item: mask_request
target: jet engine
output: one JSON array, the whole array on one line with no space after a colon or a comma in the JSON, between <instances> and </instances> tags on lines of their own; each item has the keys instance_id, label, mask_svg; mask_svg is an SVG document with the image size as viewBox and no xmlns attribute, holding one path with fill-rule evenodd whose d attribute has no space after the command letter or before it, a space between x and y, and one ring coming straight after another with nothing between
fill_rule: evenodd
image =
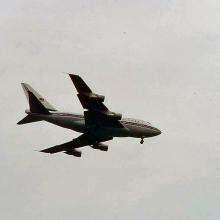
<instances>
[{"instance_id":1,"label":"jet engine","mask_svg":"<svg viewBox=\"0 0 220 220\"><path fill-rule=\"evenodd\" d=\"M104 151L108 151L108 145L100 144L99 146L99 150Z\"/></svg>"},{"instance_id":2,"label":"jet engine","mask_svg":"<svg viewBox=\"0 0 220 220\"><path fill-rule=\"evenodd\" d=\"M81 157L82 152L77 150L74 150L70 151L66 151L65 154L72 155L76 157Z\"/></svg>"},{"instance_id":3,"label":"jet engine","mask_svg":"<svg viewBox=\"0 0 220 220\"><path fill-rule=\"evenodd\" d=\"M94 149L98 149L102 151L108 151L108 145L107 145L100 143L96 145L93 145L92 148Z\"/></svg>"},{"instance_id":4,"label":"jet engine","mask_svg":"<svg viewBox=\"0 0 220 220\"><path fill-rule=\"evenodd\" d=\"M100 95L93 93L92 92L89 96L90 100L94 101L103 102L104 102L105 98L105 96Z\"/></svg>"},{"instance_id":5,"label":"jet engine","mask_svg":"<svg viewBox=\"0 0 220 220\"><path fill-rule=\"evenodd\" d=\"M109 117L117 120L121 120L122 118L122 114L113 112L110 112L108 115Z\"/></svg>"}]
</instances>

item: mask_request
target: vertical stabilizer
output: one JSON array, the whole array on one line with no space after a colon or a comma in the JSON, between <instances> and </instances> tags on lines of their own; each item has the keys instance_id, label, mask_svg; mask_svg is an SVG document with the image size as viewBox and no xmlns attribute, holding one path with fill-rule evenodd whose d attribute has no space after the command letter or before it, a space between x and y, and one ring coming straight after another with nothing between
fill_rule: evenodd
<instances>
[{"instance_id":1,"label":"vertical stabilizer","mask_svg":"<svg viewBox=\"0 0 220 220\"><path fill-rule=\"evenodd\" d=\"M48 115L51 114L50 111L57 111L49 102L38 93L29 85L25 83L21 83L23 89L27 99L29 103L30 113L36 113L34 114L29 114L28 112L28 115L16 124L22 125L20 124L24 124L29 123L40 121L42 120L39 116L38 114L44 114Z\"/></svg>"},{"instance_id":2,"label":"vertical stabilizer","mask_svg":"<svg viewBox=\"0 0 220 220\"><path fill-rule=\"evenodd\" d=\"M25 83L21 83L23 89L25 94L28 101L29 103L30 101L30 93L32 93L35 98L36 96L36 98L44 107L45 108L49 111L57 111L48 101L33 89L29 84Z\"/></svg>"},{"instance_id":3,"label":"vertical stabilizer","mask_svg":"<svg viewBox=\"0 0 220 220\"><path fill-rule=\"evenodd\" d=\"M50 114L49 110L46 108L45 107L40 101L32 92L28 91L29 103L30 111L31 113L46 114Z\"/></svg>"}]
</instances>

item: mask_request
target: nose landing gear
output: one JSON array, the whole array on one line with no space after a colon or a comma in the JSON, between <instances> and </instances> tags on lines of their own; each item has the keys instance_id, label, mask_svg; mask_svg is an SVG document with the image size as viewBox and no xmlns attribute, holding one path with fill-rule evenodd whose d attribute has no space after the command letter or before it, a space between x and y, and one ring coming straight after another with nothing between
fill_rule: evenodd
<instances>
[{"instance_id":1,"label":"nose landing gear","mask_svg":"<svg viewBox=\"0 0 220 220\"><path fill-rule=\"evenodd\" d=\"M143 144L144 142L144 138L141 138L140 144Z\"/></svg>"}]
</instances>

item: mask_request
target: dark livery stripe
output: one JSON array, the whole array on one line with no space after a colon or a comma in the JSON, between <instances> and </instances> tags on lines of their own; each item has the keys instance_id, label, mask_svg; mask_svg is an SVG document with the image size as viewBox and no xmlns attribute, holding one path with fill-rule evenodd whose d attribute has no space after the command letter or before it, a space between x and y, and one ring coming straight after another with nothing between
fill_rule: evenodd
<instances>
[{"instance_id":1,"label":"dark livery stripe","mask_svg":"<svg viewBox=\"0 0 220 220\"><path fill-rule=\"evenodd\" d=\"M57 113L53 113L53 115L62 116L70 117L80 119L84 119L84 116L83 115L79 115L68 113L61 113L55 112Z\"/></svg>"}]
</instances>

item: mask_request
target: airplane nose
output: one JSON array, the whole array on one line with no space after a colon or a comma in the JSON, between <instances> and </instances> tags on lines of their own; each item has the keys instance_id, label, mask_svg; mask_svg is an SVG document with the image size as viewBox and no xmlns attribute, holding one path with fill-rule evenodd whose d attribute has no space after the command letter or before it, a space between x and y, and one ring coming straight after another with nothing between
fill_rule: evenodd
<instances>
[{"instance_id":1,"label":"airplane nose","mask_svg":"<svg viewBox=\"0 0 220 220\"><path fill-rule=\"evenodd\" d=\"M162 133L159 129L155 128L154 129L154 135L156 136L161 134Z\"/></svg>"}]
</instances>

